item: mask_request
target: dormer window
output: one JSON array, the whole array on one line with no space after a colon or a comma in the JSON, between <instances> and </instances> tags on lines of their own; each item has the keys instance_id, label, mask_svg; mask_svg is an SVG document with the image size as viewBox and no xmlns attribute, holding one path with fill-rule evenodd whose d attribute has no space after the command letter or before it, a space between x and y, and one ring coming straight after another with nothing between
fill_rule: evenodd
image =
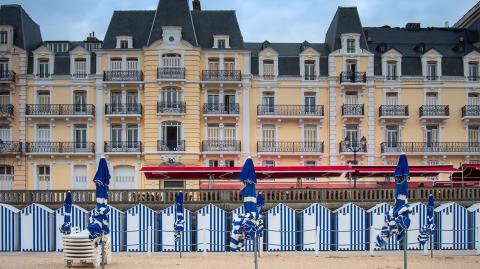
<instances>
[{"instance_id":1,"label":"dormer window","mask_svg":"<svg viewBox=\"0 0 480 269\"><path fill-rule=\"evenodd\" d=\"M38 70L38 74L36 75L40 78L48 78L50 73L49 72L49 60L47 59L39 59Z\"/></svg>"},{"instance_id":2,"label":"dormer window","mask_svg":"<svg viewBox=\"0 0 480 269\"><path fill-rule=\"evenodd\" d=\"M217 41L218 43L217 47L220 49L224 49L226 48L226 44L225 39L220 39Z\"/></svg>"},{"instance_id":3,"label":"dormer window","mask_svg":"<svg viewBox=\"0 0 480 269\"><path fill-rule=\"evenodd\" d=\"M129 49L133 48L133 40L131 36L117 36L116 48L119 49Z\"/></svg>"},{"instance_id":4,"label":"dormer window","mask_svg":"<svg viewBox=\"0 0 480 269\"><path fill-rule=\"evenodd\" d=\"M468 65L468 80L471 81L478 81L479 79L479 63L477 62L469 62Z\"/></svg>"},{"instance_id":5,"label":"dormer window","mask_svg":"<svg viewBox=\"0 0 480 269\"><path fill-rule=\"evenodd\" d=\"M63 53L68 52L70 47L69 48L69 43L65 42L50 42L46 44L49 50L55 53Z\"/></svg>"},{"instance_id":6,"label":"dormer window","mask_svg":"<svg viewBox=\"0 0 480 269\"><path fill-rule=\"evenodd\" d=\"M426 79L429 80L437 80L437 62L435 61L431 61L427 62L427 70Z\"/></svg>"},{"instance_id":7,"label":"dormer window","mask_svg":"<svg viewBox=\"0 0 480 269\"><path fill-rule=\"evenodd\" d=\"M263 63L263 76L265 80L273 80L275 76L274 73L274 61L272 60L264 60Z\"/></svg>"},{"instance_id":8,"label":"dormer window","mask_svg":"<svg viewBox=\"0 0 480 269\"><path fill-rule=\"evenodd\" d=\"M130 48L128 46L128 40L121 40L120 43L120 48L122 49L126 49Z\"/></svg>"},{"instance_id":9,"label":"dormer window","mask_svg":"<svg viewBox=\"0 0 480 269\"><path fill-rule=\"evenodd\" d=\"M225 35L215 35L214 38L214 48L223 49L230 48L229 40L229 36Z\"/></svg>"},{"instance_id":10,"label":"dormer window","mask_svg":"<svg viewBox=\"0 0 480 269\"><path fill-rule=\"evenodd\" d=\"M75 67L74 73L74 77L79 78L86 78L87 76L87 68L86 59L84 58L76 58L74 61L74 69Z\"/></svg>"},{"instance_id":11,"label":"dormer window","mask_svg":"<svg viewBox=\"0 0 480 269\"><path fill-rule=\"evenodd\" d=\"M386 80L396 80L397 78L397 62L395 61L388 61L387 64L387 69Z\"/></svg>"},{"instance_id":12,"label":"dormer window","mask_svg":"<svg viewBox=\"0 0 480 269\"><path fill-rule=\"evenodd\" d=\"M316 75L315 68L315 61L310 60L306 60L308 61L305 61L305 80L315 80Z\"/></svg>"},{"instance_id":13,"label":"dormer window","mask_svg":"<svg viewBox=\"0 0 480 269\"><path fill-rule=\"evenodd\" d=\"M8 44L8 32L6 31L0 31L0 44Z\"/></svg>"},{"instance_id":14,"label":"dormer window","mask_svg":"<svg viewBox=\"0 0 480 269\"><path fill-rule=\"evenodd\" d=\"M355 39L347 39L347 53L355 53Z\"/></svg>"}]
</instances>

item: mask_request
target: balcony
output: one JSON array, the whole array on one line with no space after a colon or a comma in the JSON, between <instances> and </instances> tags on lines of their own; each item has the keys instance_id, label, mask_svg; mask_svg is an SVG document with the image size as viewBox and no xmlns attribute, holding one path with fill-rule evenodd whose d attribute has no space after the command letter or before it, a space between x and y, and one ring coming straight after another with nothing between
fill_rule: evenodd
<instances>
[{"instance_id":1,"label":"balcony","mask_svg":"<svg viewBox=\"0 0 480 269\"><path fill-rule=\"evenodd\" d=\"M16 141L4 141L0 140L0 153L4 154L21 153L23 150L23 146L22 142Z\"/></svg>"},{"instance_id":2,"label":"balcony","mask_svg":"<svg viewBox=\"0 0 480 269\"><path fill-rule=\"evenodd\" d=\"M367 151L367 144L360 141L352 141L354 142L346 141L341 141L339 144L339 152L342 153L354 153L354 150L359 153L366 153Z\"/></svg>"},{"instance_id":3,"label":"balcony","mask_svg":"<svg viewBox=\"0 0 480 269\"><path fill-rule=\"evenodd\" d=\"M204 116L230 116L228 115L235 116L239 116L239 104L237 103L223 104L225 103L205 103L203 106L203 112Z\"/></svg>"},{"instance_id":4,"label":"balcony","mask_svg":"<svg viewBox=\"0 0 480 269\"><path fill-rule=\"evenodd\" d=\"M202 80L205 81L220 81L224 82L233 81L241 81L242 78L240 70L203 70L202 73Z\"/></svg>"},{"instance_id":5,"label":"balcony","mask_svg":"<svg viewBox=\"0 0 480 269\"><path fill-rule=\"evenodd\" d=\"M479 82L480 80L480 76L467 76L467 80L471 82Z\"/></svg>"},{"instance_id":6,"label":"balcony","mask_svg":"<svg viewBox=\"0 0 480 269\"><path fill-rule=\"evenodd\" d=\"M342 116L345 117L359 118L364 116L364 105L362 104L343 104L342 107Z\"/></svg>"},{"instance_id":7,"label":"balcony","mask_svg":"<svg viewBox=\"0 0 480 269\"><path fill-rule=\"evenodd\" d=\"M455 154L459 155L476 153L474 154L480 154L480 142L385 142L381 144L381 154L388 154L390 153L395 155L403 152L417 154L421 155L428 154L437 154L441 155L446 154Z\"/></svg>"},{"instance_id":8,"label":"balcony","mask_svg":"<svg viewBox=\"0 0 480 269\"><path fill-rule=\"evenodd\" d=\"M10 118L14 116L14 106L10 104L0 104L0 118Z\"/></svg>"},{"instance_id":9,"label":"balcony","mask_svg":"<svg viewBox=\"0 0 480 269\"><path fill-rule=\"evenodd\" d=\"M446 119L450 117L449 109L449 105L424 105L419 108L419 115L421 119Z\"/></svg>"},{"instance_id":10,"label":"balcony","mask_svg":"<svg viewBox=\"0 0 480 269\"><path fill-rule=\"evenodd\" d=\"M4 72L0 72L0 83L10 83L15 82L16 77L16 73L13 71L2 71Z\"/></svg>"},{"instance_id":11,"label":"balcony","mask_svg":"<svg viewBox=\"0 0 480 269\"><path fill-rule=\"evenodd\" d=\"M320 105L257 105L257 118L298 118L300 119L305 118L324 118L324 106Z\"/></svg>"},{"instance_id":12,"label":"balcony","mask_svg":"<svg viewBox=\"0 0 480 269\"><path fill-rule=\"evenodd\" d=\"M339 77L341 85L342 84L347 83L347 84L351 84L366 83L366 73L364 72L342 72Z\"/></svg>"},{"instance_id":13,"label":"balcony","mask_svg":"<svg viewBox=\"0 0 480 269\"><path fill-rule=\"evenodd\" d=\"M398 80L398 76L394 75L387 75L386 77L385 75L385 80L388 81L396 81Z\"/></svg>"},{"instance_id":14,"label":"balcony","mask_svg":"<svg viewBox=\"0 0 480 269\"><path fill-rule=\"evenodd\" d=\"M157 143L157 151L162 152L181 152L185 151L185 140L175 140L177 139L170 140L166 139L168 140L158 140Z\"/></svg>"},{"instance_id":15,"label":"balcony","mask_svg":"<svg viewBox=\"0 0 480 269\"><path fill-rule=\"evenodd\" d=\"M179 114L182 115L186 113L186 102L157 102L157 112L158 114L171 115L175 115Z\"/></svg>"},{"instance_id":16,"label":"balcony","mask_svg":"<svg viewBox=\"0 0 480 269\"><path fill-rule=\"evenodd\" d=\"M185 68L180 68L164 67L161 67L157 68L157 80L184 80L185 78Z\"/></svg>"},{"instance_id":17,"label":"balcony","mask_svg":"<svg viewBox=\"0 0 480 269\"><path fill-rule=\"evenodd\" d=\"M305 74L304 76L304 80L309 81L313 81L317 79L317 76L310 74Z\"/></svg>"},{"instance_id":18,"label":"balcony","mask_svg":"<svg viewBox=\"0 0 480 269\"><path fill-rule=\"evenodd\" d=\"M91 142L27 142L25 145L25 152L28 154L38 154L36 155L45 154L73 154L78 155L91 154L95 154L95 143Z\"/></svg>"},{"instance_id":19,"label":"balcony","mask_svg":"<svg viewBox=\"0 0 480 269\"><path fill-rule=\"evenodd\" d=\"M262 76L263 80L271 81L276 79L276 76L272 74L265 74Z\"/></svg>"},{"instance_id":20,"label":"balcony","mask_svg":"<svg viewBox=\"0 0 480 269\"><path fill-rule=\"evenodd\" d=\"M72 79L86 79L88 78L88 74L84 73L75 73L73 74L72 75Z\"/></svg>"},{"instance_id":21,"label":"balcony","mask_svg":"<svg viewBox=\"0 0 480 269\"><path fill-rule=\"evenodd\" d=\"M112 104L105 104L105 115L108 117L141 117L143 108L141 103L137 103L129 104L119 103L116 103Z\"/></svg>"},{"instance_id":22,"label":"balcony","mask_svg":"<svg viewBox=\"0 0 480 269\"><path fill-rule=\"evenodd\" d=\"M93 117L95 114L95 105L79 104L40 104L36 105L28 104L26 106L26 116L33 118L45 118L45 116L52 117Z\"/></svg>"},{"instance_id":23,"label":"balcony","mask_svg":"<svg viewBox=\"0 0 480 269\"><path fill-rule=\"evenodd\" d=\"M389 119L404 119L409 117L409 110L408 105L383 105L379 107L379 116L380 118Z\"/></svg>"},{"instance_id":24,"label":"balcony","mask_svg":"<svg viewBox=\"0 0 480 269\"><path fill-rule=\"evenodd\" d=\"M268 141L257 141L257 152L262 153L311 153L318 154L324 152L324 142L290 142Z\"/></svg>"},{"instance_id":25,"label":"balcony","mask_svg":"<svg viewBox=\"0 0 480 269\"><path fill-rule=\"evenodd\" d=\"M463 107L462 108L462 118L465 119L480 119L480 105L467 105Z\"/></svg>"},{"instance_id":26,"label":"balcony","mask_svg":"<svg viewBox=\"0 0 480 269\"><path fill-rule=\"evenodd\" d=\"M439 78L439 76L431 75L427 76L425 76L425 80L430 81L437 81Z\"/></svg>"},{"instance_id":27,"label":"balcony","mask_svg":"<svg viewBox=\"0 0 480 269\"><path fill-rule=\"evenodd\" d=\"M108 82L139 82L143 81L143 72L141 71L104 71L103 81Z\"/></svg>"},{"instance_id":28,"label":"balcony","mask_svg":"<svg viewBox=\"0 0 480 269\"><path fill-rule=\"evenodd\" d=\"M107 153L128 154L131 153L141 153L142 151L142 142L140 141L108 141L104 143L104 151Z\"/></svg>"},{"instance_id":29,"label":"balcony","mask_svg":"<svg viewBox=\"0 0 480 269\"><path fill-rule=\"evenodd\" d=\"M241 150L241 142L237 140L205 140L203 141L202 142L202 152L240 152Z\"/></svg>"}]
</instances>

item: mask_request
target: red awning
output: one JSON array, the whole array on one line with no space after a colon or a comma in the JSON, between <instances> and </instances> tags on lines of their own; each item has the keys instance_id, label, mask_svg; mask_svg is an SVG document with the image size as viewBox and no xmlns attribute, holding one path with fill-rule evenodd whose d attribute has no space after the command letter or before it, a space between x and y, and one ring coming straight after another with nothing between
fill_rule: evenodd
<instances>
[{"instance_id":1,"label":"red awning","mask_svg":"<svg viewBox=\"0 0 480 269\"><path fill-rule=\"evenodd\" d=\"M144 167L139 171L143 171L148 180L188 180L203 179L226 180L237 180L241 167ZM342 174L355 171L349 166L285 166L281 167L256 167L257 179L272 179L295 178L301 177L302 178L338 177L342 175Z\"/></svg>"},{"instance_id":2,"label":"red awning","mask_svg":"<svg viewBox=\"0 0 480 269\"><path fill-rule=\"evenodd\" d=\"M436 165L434 166L409 166L411 177L417 177L436 176L441 173L453 173L459 171L451 165ZM351 176L358 177L378 177L393 176L396 166L354 166L355 171Z\"/></svg>"},{"instance_id":3,"label":"red awning","mask_svg":"<svg viewBox=\"0 0 480 269\"><path fill-rule=\"evenodd\" d=\"M460 167L458 172L452 174L452 181L480 181L480 164L464 164ZM462 173L463 170L463 175Z\"/></svg>"}]
</instances>

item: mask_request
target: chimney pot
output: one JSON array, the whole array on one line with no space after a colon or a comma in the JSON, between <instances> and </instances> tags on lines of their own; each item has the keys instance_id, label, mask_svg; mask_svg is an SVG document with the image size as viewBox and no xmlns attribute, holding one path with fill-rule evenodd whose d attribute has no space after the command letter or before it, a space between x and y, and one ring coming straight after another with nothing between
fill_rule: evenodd
<instances>
[{"instance_id":1,"label":"chimney pot","mask_svg":"<svg viewBox=\"0 0 480 269\"><path fill-rule=\"evenodd\" d=\"M200 0L193 0L192 4L193 8L193 10L196 10L201 11L201 5Z\"/></svg>"}]
</instances>

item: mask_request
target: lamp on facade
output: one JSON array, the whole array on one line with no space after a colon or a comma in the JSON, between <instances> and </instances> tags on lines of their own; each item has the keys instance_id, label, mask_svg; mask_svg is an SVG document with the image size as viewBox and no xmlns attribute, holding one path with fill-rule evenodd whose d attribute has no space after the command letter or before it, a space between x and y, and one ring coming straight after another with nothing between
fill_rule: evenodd
<instances>
[{"instance_id":1,"label":"lamp on facade","mask_svg":"<svg viewBox=\"0 0 480 269\"><path fill-rule=\"evenodd\" d=\"M365 137L364 136L359 140L361 141L351 141L347 136L344 141L344 146L346 151L353 152L353 161L349 161L348 163L352 165L357 165L358 163L356 154L359 152L364 151L366 147L367 141ZM353 178L354 184L354 188L356 188L356 179L355 177Z\"/></svg>"}]
</instances>

